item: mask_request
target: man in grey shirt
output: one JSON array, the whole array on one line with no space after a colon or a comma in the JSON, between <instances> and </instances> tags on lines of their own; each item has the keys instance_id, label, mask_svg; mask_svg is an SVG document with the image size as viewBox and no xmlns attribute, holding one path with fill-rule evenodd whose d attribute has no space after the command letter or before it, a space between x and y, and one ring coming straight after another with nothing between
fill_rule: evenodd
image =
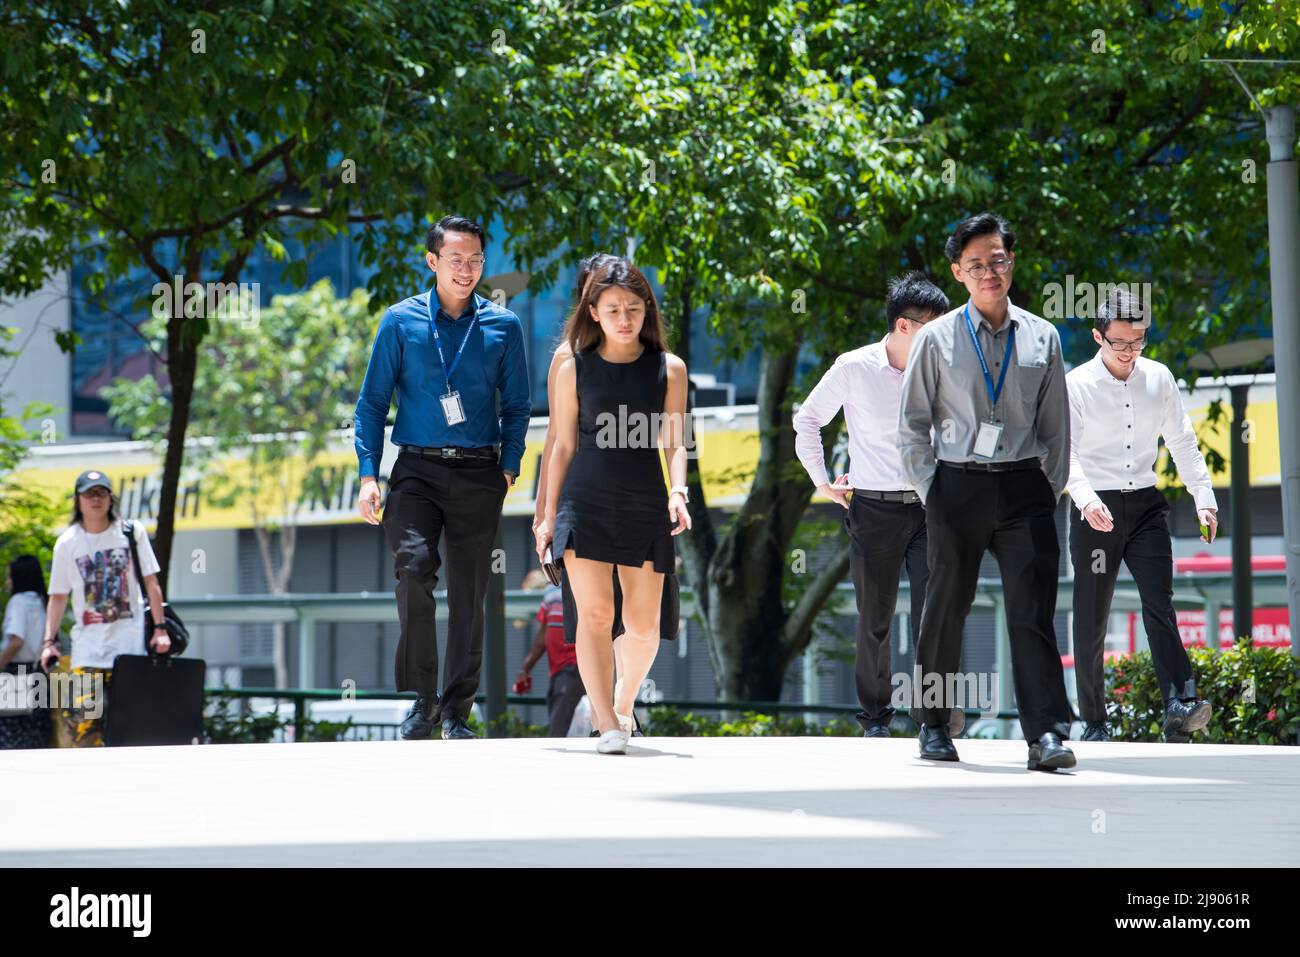
<instances>
[{"instance_id":1,"label":"man in grey shirt","mask_svg":"<svg viewBox=\"0 0 1300 957\"><path fill-rule=\"evenodd\" d=\"M924 500L928 533L929 585L918 639L914 712L920 727L921 758L958 761L947 727L951 708L971 705L957 699L966 683L959 679L964 621L973 603L983 553L991 550L1000 567L1011 647L1014 682L1022 730L1029 745L1028 768L1046 770L1074 767L1076 758L1066 745L1072 717L1053 625L1060 549L1053 514L1069 473L1069 410L1059 336L1053 325L1009 302L1013 271L1015 235L1002 217L986 212L959 223L945 247L954 276L968 289L969 302L926 325L917 336L902 388L899 442L905 476Z\"/></svg>"}]
</instances>

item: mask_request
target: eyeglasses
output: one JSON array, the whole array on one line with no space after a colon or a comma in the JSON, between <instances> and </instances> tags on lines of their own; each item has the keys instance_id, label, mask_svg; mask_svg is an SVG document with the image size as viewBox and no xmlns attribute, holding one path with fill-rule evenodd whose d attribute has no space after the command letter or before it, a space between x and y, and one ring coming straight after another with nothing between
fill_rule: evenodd
<instances>
[{"instance_id":1,"label":"eyeglasses","mask_svg":"<svg viewBox=\"0 0 1300 957\"><path fill-rule=\"evenodd\" d=\"M445 262L453 271L461 271L467 268L471 271L477 272L483 268L485 264L485 257L481 256L471 257L467 259L457 256L443 257L439 256L438 258Z\"/></svg>"},{"instance_id":2,"label":"eyeglasses","mask_svg":"<svg viewBox=\"0 0 1300 957\"><path fill-rule=\"evenodd\" d=\"M110 492L102 487L97 486L80 493L83 497L91 499L110 498Z\"/></svg>"},{"instance_id":3,"label":"eyeglasses","mask_svg":"<svg viewBox=\"0 0 1300 957\"><path fill-rule=\"evenodd\" d=\"M1142 350L1147 343L1146 338L1131 341L1125 340L1112 340L1103 334L1102 338L1115 352L1137 352Z\"/></svg>"},{"instance_id":4,"label":"eyeglasses","mask_svg":"<svg viewBox=\"0 0 1300 957\"><path fill-rule=\"evenodd\" d=\"M1010 269L1012 260L1008 259L995 259L988 265L978 262L969 266L962 266L963 271L974 279L981 280L988 274L990 267L996 275L1003 275Z\"/></svg>"}]
</instances>

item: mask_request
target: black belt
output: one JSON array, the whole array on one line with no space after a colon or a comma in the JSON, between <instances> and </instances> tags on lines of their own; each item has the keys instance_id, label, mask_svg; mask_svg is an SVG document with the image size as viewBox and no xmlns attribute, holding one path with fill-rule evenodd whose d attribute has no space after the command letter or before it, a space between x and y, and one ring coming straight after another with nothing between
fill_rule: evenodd
<instances>
[{"instance_id":1,"label":"black belt","mask_svg":"<svg viewBox=\"0 0 1300 957\"><path fill-rule=\"evenodd\" d=\"M913 490L891 491L883 491L859 489L855 488L853 492L855 498L859 496L869 499L885 502L912 504L921 502L919 494Z\"/></svg>"},{"instance_id":2,"label":"black belt","mask_svg":"<svg viewBox=\"0 0 1300 957\"><path fill-rule=\"evenodd\" d=\"M1041 461L1037 458L1030 458L1015 461L1001 462L961 462L939 461L938 465L965 471L992 472L1003 472L1018 471L1041 468Z\"/></svg>"},{"instance_id":3,"label":"black belt","mask_svg":"<svg viewBox=\"0 0 1300 957\"><path fill-rule=\"evenodd\" d=\"M401 453L405 454L409 453L429 458L435 458L447 460L458 460L463 459L497 461L497 452L493 446L468 448L456 447L430 447L402 446Z\"/></svg>"}]
</instances>

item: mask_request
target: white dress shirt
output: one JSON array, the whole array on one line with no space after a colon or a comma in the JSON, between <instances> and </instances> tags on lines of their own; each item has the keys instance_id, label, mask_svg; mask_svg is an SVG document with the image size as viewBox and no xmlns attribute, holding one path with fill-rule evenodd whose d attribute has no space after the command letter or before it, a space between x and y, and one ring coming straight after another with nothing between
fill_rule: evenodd
<instances>
[{"instance_id":1,"label":"white dress shirt","mask_svg":"<svg viewBox=\"0 0 1300 957\"><path fill-rule=\"evenodd\" d=\"M1100 354L1072 370L1066 376L1071 418L1071 448L1068 490L1080 512L1099 497L1096 490L1136 490L1156 485L1155 465L1158 454L1158 440L1162 435L1185 485L1194 498L1197 509L1218 507L1208 470L1173 374L1161 363L1139 356L1127 380L1116 379L1106 368Z\"/></svg>"},{"instance_id":2,"label":"white dress shirt","mask_svg":"<svg viewBox=\"0 0 1300 957\"><path fill-rule=\"evenodd\" d=\"M821 430L844 407L848 432L850 461L849 480L852 487L876 491L904 491L912 488L904 477L897 438L902 389L903 372L891 367L886 352L886 338L839 356L793 416L796 454L816 486L830 483L824 460Z\"/></svg>"}]
</instances>

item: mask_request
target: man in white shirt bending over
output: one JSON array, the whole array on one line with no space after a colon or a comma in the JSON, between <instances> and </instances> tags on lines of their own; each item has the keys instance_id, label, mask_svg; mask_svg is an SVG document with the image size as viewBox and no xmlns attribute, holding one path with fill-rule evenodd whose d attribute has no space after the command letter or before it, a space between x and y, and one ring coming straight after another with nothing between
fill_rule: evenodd
<instances>
[{"instance_id":1,"label":"man in white shirt bending over","mask_svg":"<svg viewBox=\"0 0 1300 957\"><path fill-rule=\"evenodd\" d=\"M840 356L794 415L796 453L819 492L846 508L845 522L851 539L850 566L859 613L856 635L856 684L862 711L857 716L867 737L888 737L894 710L891 704L890 636L902 566L906 565L911 591L910 637L915 648L928 578L925 515L921 500L903 475L897 437L903 375L915 335L922 325L949 310L948 297L921 273L914 271L890 283L885 307L890 332L881 340ZM848 477L851 488L830 482L825 465L821 430L844 407L851 459Z\"/></svg>"},{"instance_id":2,"label":"man in white shirt bending over","mask_svg":"<svg viewBox=\"0 0 1300 957\"><path fill-rule=\"evenodd\" d=\"M1205 462L1171 371L1161 363L1139 356L1150 327L1149 306L1123 289L1111 290L1099 304L1092 335L1100 348L1093 359L1073 369L1066 377L1071 417L1071 456L1068 489L1074 505L1070 542L1074 573L1074 641L1080 717L1086 722L1084 741L1108 741L1103 670L1104 641L1120 560L1128 566L1141 596L1144 623L1165 709L1162 729L1167 740L1180 741L1209 724L1211 703L1197 697L1191 664L1179 636L1172 599L1172 545L1166 518L1171 506L1156 487L1155 464L1162 435L1182 479L1194 499L1205 542L1212 541L1217 530L1217 504Z\"/></svg>"}]
</instances>

